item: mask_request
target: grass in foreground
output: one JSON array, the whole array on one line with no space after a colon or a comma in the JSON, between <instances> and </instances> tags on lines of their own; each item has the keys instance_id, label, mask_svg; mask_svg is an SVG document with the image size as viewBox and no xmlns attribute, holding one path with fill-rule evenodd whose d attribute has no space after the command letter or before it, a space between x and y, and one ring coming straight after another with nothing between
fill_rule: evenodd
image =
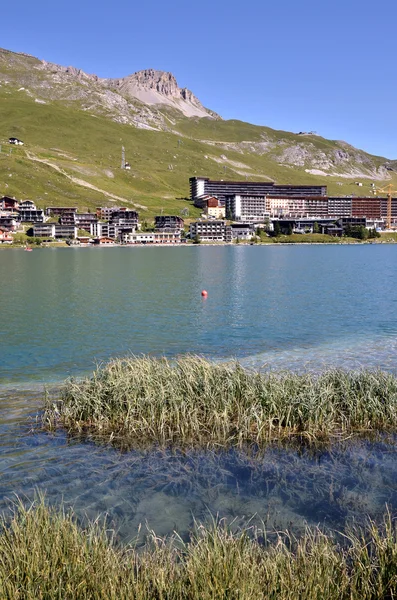
<instances>
[{"instance_id":1,"label":"grass in foreground","mask_svg":"<svg viewBox=\"0 0 397 600\"><path fill-rule=\"evenodd\" d=\"M255 373L244 369L238 364L214 364L200 357L185 356L172 363L165 359L134 357L114 360L95 370L91 378L69 381L65 385L58 400L47 398L43 419L47 428L65 427L71 434L89 434L125 447L146 443L239 446L250 444L261 446L276 440L289 439L326 441L335 436L344 436L356 433L397 430L397 377L378 371L349 372L340 370L332 370L319 375L288 373Z\"/></svg>"},{"instance_id":2,"label":"grass in foreground","mask_svg":"<svg viewBox=\"0 0 397 600\"><path fill-rule=\"evenodd\" d=\"M149 533L146 547L139 552L132 546L119 547L106 529L94 523L83 529L78 526L71 512L46 507L43 500L27 509L20 503L15 507L12 518L0 518L0 597L5 600L37 600L46 598L101 599L179 599L187 600L226 599L253 600L263 598L314 600L370 600L395 598L397 593L397 526L388 513L380 529L371 520L366 529L347 532L343 547L332 538L317 530L307 530L304 536L297 540L287 533L276 534L274 542L268 542L265 531L249 529L232 533L222 521L209 527L197 526L188 542L183 542L177 535L166 540Z\"/></svg>"}]
</instances>

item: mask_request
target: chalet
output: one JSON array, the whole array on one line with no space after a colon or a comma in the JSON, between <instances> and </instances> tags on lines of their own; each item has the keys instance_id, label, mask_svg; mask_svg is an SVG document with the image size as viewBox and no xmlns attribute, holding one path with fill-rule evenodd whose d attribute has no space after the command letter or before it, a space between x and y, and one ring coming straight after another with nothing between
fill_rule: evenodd
<instances>
[{"instance_id":1,"label":"chalet","mask_svg":"<svg viewBox=\"0 0 397 600\"><path fill-rule=\"evenodd\" d=\"M0 209L4 211L9 211L14 212L18 209L19 205L19 201L14 198L8 197L9 196L5 196L1 198L0 199Z\"/></svg>"},{"instance_id":2,"label":"chalet","mask_svg":"<svg viewBox=\"0 0 397 600\"><path fill-rule=\"evenodd\" d=\"M24 143L23 141L18 139L19 138L11 137L9 139L9 143L15 145L24 145Z\"/></svg>"},{"instance_id":3,"label":"chalet","mask_svg":"<svg viewBox=\"0 0 397 600\"><path fill-rule=\"evenodd\" d=\"M77 239L81 245L86 245L86 246L93 243L93 239L87 236L79 236L75 239Z\"/></svg>"},{"instance_id":4,"label":"chalet","mask_svg":"<svg viewBox=\"0 0 397 600\"><path fill-rule=\"evenodd\" d=\"M102 237L96 238L94 240L94 245L115 245L115 239L108 237L100 236Z\"/></svg>"}]
</instances>

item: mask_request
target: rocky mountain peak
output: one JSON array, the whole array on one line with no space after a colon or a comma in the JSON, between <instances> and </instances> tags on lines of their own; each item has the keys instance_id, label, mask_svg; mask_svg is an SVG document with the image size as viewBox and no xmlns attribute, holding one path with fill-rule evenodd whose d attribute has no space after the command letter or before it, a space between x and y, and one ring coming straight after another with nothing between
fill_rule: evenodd
<instances>
[{"instance_id":1,"label":"rocky mountain peak","mask_svg":"<svg viewBox=\"0 0 397 600\"><path fill-rule=\"evenodd\" d=\"M172 73L160 71L152 69L148 69L139 71L119 81L134 81L143 88L152 89L166 96L172 96L170 97L178 96L179 88L176 79Z\"/></svg>"},{"instance_id":2,"label":"rocky mountain peak","mask_svg":"<svg viewBox=\"0 0 397 600\"><path fill-rule=\"evenodd\" d=\"M179 87L176 79L172 73L168 72L151 69L146 69L120 79L111 79L103 80L106 85L115 89L127 97L136 98L147 104L167 104L181 111L188 116L194 116L209 117L214 114L207 111L195 95L188 89Z\"/></svg>"}]
</instances>

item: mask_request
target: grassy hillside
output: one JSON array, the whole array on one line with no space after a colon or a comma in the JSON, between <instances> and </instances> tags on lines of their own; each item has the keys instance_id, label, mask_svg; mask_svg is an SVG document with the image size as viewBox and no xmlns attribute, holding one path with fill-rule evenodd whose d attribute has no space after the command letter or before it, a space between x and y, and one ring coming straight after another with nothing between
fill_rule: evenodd
<instances>
[{"instance_id":1,"label":"grassy hillside","mask_svg":"<svg viewBox=\"0 0 397 600\"><path fill-rule=\"evenodd\" d=\"M92 209L99 205L114 205L137 206L143 217L150 218L161 211L165 214L175 214L188 207L192 218L199 213L185 198L189 195L188 178L196 175L227 179L270 179L280 183L303 184L327 184L330 194L370 194L370 179L361 179L363 187L359 188L353 184L359 177L320 176L306 172L307 165L280 164L280 157L287 147L309 148L315 153L338 149L338 143L315 136L301 136L235 121L218 121L197 118L189 119L164 108L163 114L172 122L172 131L154 131L136 128L84 110L76 103L53 100L40 101L28 90L20 90L15 84L0 85L0 194L33 199L41 207L53 204L77 206L81 209ZM122 144L126 150L126 159L131 163L131 172L120 170ZM20 137L26 144L22 147L10 147L7 141L9 136ZM385 159L370 156L371 163L377 167L384 163ZM392 181L397 181L396 174L391 171ZM266 152L266 143L270 141L271 149Z\"/></svg>"}]
</instances>

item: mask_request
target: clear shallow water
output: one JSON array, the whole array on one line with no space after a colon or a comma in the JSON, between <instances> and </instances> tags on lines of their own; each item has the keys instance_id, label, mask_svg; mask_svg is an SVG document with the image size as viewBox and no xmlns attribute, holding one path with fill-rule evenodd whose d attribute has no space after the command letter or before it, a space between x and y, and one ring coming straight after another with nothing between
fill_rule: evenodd
<instances>
[{"instance_id":1,"label":"clear shallow water","mask_svg":"<svg viewBox=\"0 0 397 600\"><path fill-rule=\"evenodd\" d=\"M56 504L62 502L73 507L82 520L106 514L109 526L116 529L120 540L129 541L135 540L141 523L141 540L147 532L146 524L162 536L177 530L185 538L196 520L208 522L213 514L226 519L237 527L248 522L260 525L263 521L269 529L289 529L299 534L307 524L333 530L342 530L350 523L364 523L367 514L380 521L387 505L392 512L397 512L397 482L396 438L378 443L358 441L317 453L273 448L256 457L236 450L214 452L191 450L187 452L164 450L121 452L69 439L63 434L30 433L26 418L35 401L31 393L20 393L19 398L3 392L0 416L0 450L1 454L0 511L7 511L16 491L24 498L33 499L36 491L45 491L47 500Z\"/></svg>"},{"instance_id":2,"label":"clear shallow water","mask_svg":"<svg viewBox=\"0 0 397 600\"><path fill-rule=\"evenodd\" d=\"M246 366L319 370L327 366L379 367L396 372L397 307L396 272L397 248L393 246L305 247L210 247L170 249L68 249L0 252L0 315L0 509L6 507L15 492L31 499L36 489L47 491L48 500L73 505L80 516L95 517L105 511L124 541L135 537L139 523L147 522L161 535L176 529L185 535L194 518L206 519L211 512L241 522L251 518L264 520L271 527L301 529L305 523L340 529L353 518L360 521L367 514L379 519L387 502L392 511L397 511L397 464L395 444L357 442L314 456L289 450L268 450L259 461L238 453L175 452L126 453L69 440L63 435L29 434L28 415L34 415L40 405L42 382L56 382L69 375L89 372L95 361L130 352L173 356L186 352L200 353L217 360L238 357ZM204 287L210 294L204 301L199 294Z\"/></svg>"}]
</instances>

